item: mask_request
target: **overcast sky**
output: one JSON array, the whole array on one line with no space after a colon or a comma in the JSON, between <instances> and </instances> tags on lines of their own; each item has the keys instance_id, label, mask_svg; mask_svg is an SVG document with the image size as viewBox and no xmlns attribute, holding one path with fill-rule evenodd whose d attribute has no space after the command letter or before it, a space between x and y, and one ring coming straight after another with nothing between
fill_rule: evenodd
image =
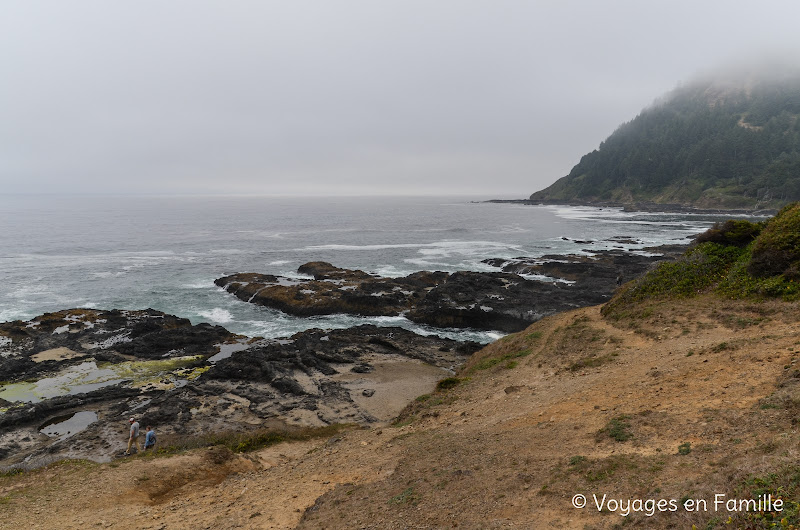
<instances>
[{"instance_id":1,"label":"overcast sky","mask_svg":"<svg viewBox=\"0 0 800 530\"><path fill-rule=\"evenodd\" d=\"M0 6L0 192L300 194L479 194L489 197L522 198L564 176L579 159L656 98L705 70L771 52L800 58L800 2L715 0L580 1L426 0L212 1L6 0Z\"/></svg>"}]
</instances>

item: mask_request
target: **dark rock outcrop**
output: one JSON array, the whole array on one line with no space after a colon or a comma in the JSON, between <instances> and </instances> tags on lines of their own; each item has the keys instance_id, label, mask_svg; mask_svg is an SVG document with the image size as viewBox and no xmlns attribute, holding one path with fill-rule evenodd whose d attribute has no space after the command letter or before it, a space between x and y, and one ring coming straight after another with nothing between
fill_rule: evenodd
<instances>
[{"instance_id":1,"label":"dark rock outcrop","mask_svg":"<svg viewBox=\"0 0 800 530\"><path fill-rule=\"evenodd\" d=\"M471 328L512 332L521 330L542 317L564 310L603 303L609 299L618 285L643 273L656 262L674 258L685 250L683 244L647 249L652 252L636 253L621 250L597 251L591 256L545 256L541 258L489 259L484 263L501 268L503 272L479 272L461 271L454 273L421 271L402 278L380 278L359 270L342 269L325 262L312 262L301 266L297 272L314 276L314 280L302 280L252 273L234 274L220 278L214 282L242 300L280 310L289 314L301 316L342 313L370 316L394 316L403 314L412 321L439 327Z\"/></svg>"},{"instance_id":2,"label":"dark rock outcrop","mask_svg":"<svg viewBox=\"0 0 800 530\"><path fill-rule=\"evenodd\" d=\"M369 374L368 364L362 360L369 355L401 355L444 368L455 369L470 355L482 347L479 343L464 343L432 336L422 336L401 328L364 325L352 328L325 331L314 329L295 334L287 340L263 340L214 364L208 371L201 376L201 381L211 379L266 382L274 386L282 392L301 395L306 393L301 386L292 382L292 373L301 372L311 376L316 372L327 375L339 373L332 364L354 364L352 371Z\"/></svg>"},{"instance_id":3,"label":"dark rock outcrop","mask_svg":"<svg viewBox=\"0 0 800 530\"><path fill-rule=\"evenodd\" d=\"M78 363L87 358L120 363L122 354L142 359L159 359L192 355L212 355L218 351L218 344L236 339L236 335L219 326L206 324L192 325L189 320L149 309L139 311L80 309L70 309L52 313L47 313L26 322L20 321L0 323L0 338L5 338L0 348L5 354L0 360L0 372L4 381L14 381L37 378L43 374L55 371L66 365Z\"/></svg>"},{"instance_id":4,"label":"dark rock outcrop","mask_svg":"<svg viewBox=\"0 0 800 530\"><path fill-rule=\"evenodd\" d=\"M368 326L337 330L312 329L285 339L244 339L220 327L203 324L192 326L189 321L155 311L105 311L77 309L43 315L28 322L0 323L0 362L6 381L38 381L55 376L67 382L64 374L110 372L108 365L98 366L98 361L124 365L108 379L86 384L77 379L74 387L93 389L54 397L28 396L22 383L20 396L0 402L0 469L28 460L26 465L44 464L59 455L105 459L124 450L128 417L135 415L142 425L154 424L160 433L186 436L264 425L317 425L333 423L370 423L378 419L364 405L364 387L379 383L386 389L387 377L393 377L390 366L396 366L400 378L407 363L427 362L434 377L444 377L460 366L481 345L418 335L405 329ZM38 432L42 425L60 422L78 412L91 412L98 417L78 435L49 438ZM166 360L161 369L137 381L137 366L153 370L153 359ZM208 360L227 343L230 356ZM377 380L369 379L380 365L383 371ZM200 355L199 359L170 359L186 355Z\"/></svg>"},{"instance_id":5,"label":"dark rock outcrop","mask_svg":"<svg viewBox=\"0 0 800 530\"><path fill-rule=\"evenodd\" d=\"M312 262L299 267L298 272L314 276L314 280L299 280L255 273L239 273L217 279L214 283L244 301L276 309L297 316L308 316L345 313L367 316L389 316L396 315L413 307L418 299L429 289L446 280L448 274L441 272L420 272L401 278L382 278L373 276L359 270L341 269L325 262Z\"/></svg>"},{"instance_id":6,"label":"dark rock outcrop","mask_svg":"<svg viewBox=\"0 0 800 530\"><path fill-rule=\"evenodd\" d=\"M486 273L461 271L452 274L446 282L431 290L418 306L408 313L407 317L413 321L441 327L492 329L510 332L521 330L545 316L568 309L602 303L609 298L605 293L573 288L562 283L548 283L526 279L514 273Z\"/></svg>"}]
</instances>

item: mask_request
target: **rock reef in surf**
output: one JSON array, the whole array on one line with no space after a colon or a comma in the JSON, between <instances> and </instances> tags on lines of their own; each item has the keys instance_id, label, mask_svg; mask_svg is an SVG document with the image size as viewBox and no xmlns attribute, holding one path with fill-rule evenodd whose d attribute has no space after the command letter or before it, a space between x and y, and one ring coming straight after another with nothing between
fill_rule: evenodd
<instances>
[{"instance_id":1,"label":"rock reef in surf","mask_svg":"<svg viewBox=\"0 0 800 530\"><path fill-rule=\"evenodd\" d=\"M483 263L500 268L502 272L459 271L454 273L423 271L399 278L380 277L360 270L343 269L326 262L311 262L299 267L298 273L308 275L312 279L301 279L258 273L236 273L214 280L216 284L244 301L276 309L292 315L307 316L340 313L368 316L405 316L413 322L439 327L466 328L515 332L548 315L570 309L603 303L609 299L620 282L629 280L643 273L656 262L675 258L684 250L684 245L655 247L651 252L635 253L618 250L595 251L591 256L545 256L541 258L489 259Z\"/></svg>"}]
</instances>

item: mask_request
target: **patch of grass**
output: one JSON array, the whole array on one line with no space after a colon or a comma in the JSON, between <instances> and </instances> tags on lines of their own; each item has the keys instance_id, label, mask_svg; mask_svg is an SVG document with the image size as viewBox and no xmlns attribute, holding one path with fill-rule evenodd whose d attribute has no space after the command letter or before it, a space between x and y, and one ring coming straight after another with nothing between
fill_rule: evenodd
<instances>
[{"instance_id":1,"label":"patch of grass","mask_svg":"<svg viewBox=\"0 0 800 530\"><path fill-rule=\"evenodd\" d=\"M727 350L731 350L735 349L734 347L727 342L722 342L709 349L713 352L718 353Z\"/></svg>"},{"instance_id":2,"label":"patch of grass","mask_svg":"<svg viewBox=\"0 0 800 530\"><path fill-rule=\"evenodd\" d=\"M765 529L770 528L800 528L800 466L793 464L776 471L759 476L751 475L737 488L736 497L743 499L751 498L756 500L763 495L771 495L773 500L783 499L783 511L761 511L739 512L731 516L730 523L731 528Z\"/></svg>"},{"instance_id":3,"label":"patch of grass","mask_svg":"<svg viewBox=\"0 0 800 530\"><path fill-rule=\"evenodd\" d=\"M412 424L416 417L415 415L411 415L403 416L402 415L396 419L390 424L394 427L399 428Z\"/></svg>"},{"instance_id":4,"label":"patch of grass","mask_svg":"<svg viewBox=\"0 0 800 530\"><path fill-rule=\"evenodd\" d=\"M619 462L615 459L606 459L596 463L596 466L586 472L585 477L586 480L591 483L596 482L601 482L610 479L616 472L619 466Z\"/></svg>"},{"instance_id":5,"label":"patch of grass","mask_svg":"<svg viewBox=\"0 0 800 530\"><path fill-rule=\"evenodd\" d=\"M419 501L417 494L415 494L413 486L408 488L399 494L391 498L387 502L388 504L401 505L407 504L416 505Z\"/></svg>"},{"instance_id":6,"label":"patch of grass","mask_svg":"<svg viewBox=\"0 0 800 530\"><path fill-rule=\"evenodd\" d=\"M528 340L535 340L541 338L544 334L540 331L535 331L526 335L525 338Z\"/></svg>"},{"instance_id":7,"label":"patch of grass","mask_svg":"<svg viewBox=\"0 0 800 530\"><path fill-rule=\"evenodd\" d=\"M587 460L585 456L579 455L574 456L570 457L569 461L569 465L572 466L576 466L583 463Z\"/></svg>"},{"instance_id":8,"label":"patch of grass","mask_svg":"<svg viewBox=\"0 0 800 530\"><path fill-rule=\"evenodd\" d=\"M505 354L498 357L489 357L482 359L472 366L469 370L470 373L489 369L501 363L515 359L521 358L529 355L533 352L530 348L519 351Z\"/></svg>"},{"instance_id":9,"label":"patch of grass","mask_svg":"<svg viewBox=\"0 0 800 530\"><path fill-rule=\"evenodd\" d=\"M679 455L687 455L691 453L691 443L687 442L684 442L678 446L678 450L677 451Z\"/></svg>"},{"instance_id":10,"label":"patch of grass","mask_svg":"<svg viewBox=\"0 0 800 530\"><path fill-rule=\"evenodd\" d=\"M577 371L585 368L598 367L611 361L618 355L615 353L600 356L592 355L583 358L573 363L566 368L571 371Z\"/></svg>"},{"instance_id":11,"label":"patch of grass","mask_svg":"<svg viewBox=\"0 0 800 530\"><path fill-rule=\"evenodd\" d=\"M618 442L624 442L632 438L633 434L629 431L631 427L628 421L630 417L626 415L620 415L611 419L603 429L597 434L604 434Z\"/></svg>"},{"instance_id":12,"label":"patch of grass","mask_svg":"<svg viewBox=\"0 0 800 530\"><path fill-rule=\"evenodd\" d=\"M306 427L294 429L284 429L280 430L266 429L251 431L234 431L197 436L185 436L181 437L169 436L162 437L163 443L154 453L158 455L168 455L195 448L219 446L225 447L235 453L249 452L287 441L302 441L333 436L343 430L353 428L354 424L334 424L321 427Z\"/></svg>"}]
</instances>

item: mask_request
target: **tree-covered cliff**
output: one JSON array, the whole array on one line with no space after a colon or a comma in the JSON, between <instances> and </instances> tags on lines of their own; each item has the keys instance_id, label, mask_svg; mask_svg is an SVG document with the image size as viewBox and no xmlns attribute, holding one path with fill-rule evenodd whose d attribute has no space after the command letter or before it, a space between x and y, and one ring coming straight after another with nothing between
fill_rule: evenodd
<instances>
[{"instance_id":1,"label":"tree-covered cliff","mask_svg":"<svg viewBox=\"0 0 800 530\"><path fill-rule=\"evenodd\" d=\"M639 202L671 203L702 207L741 208L777 207L800 198L800 73L795 70L790 73L763 75L743 74L734 79L699 80L676 89L615 131L594 151L585 155L569 174L545 189L532 194L531 200L634 203Z\"/></svg>"}]
</instances>

